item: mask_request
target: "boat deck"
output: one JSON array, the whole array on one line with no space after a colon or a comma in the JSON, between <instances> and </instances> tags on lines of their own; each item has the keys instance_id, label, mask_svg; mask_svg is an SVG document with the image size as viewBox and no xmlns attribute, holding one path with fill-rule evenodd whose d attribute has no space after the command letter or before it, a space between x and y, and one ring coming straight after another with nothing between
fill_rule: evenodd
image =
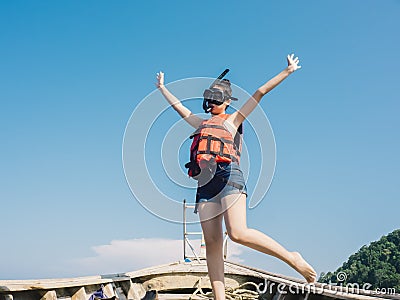
<instances>
[{"instance_id":1,"label":"boat deck","mask_svg":"<svg viewBox=\"0 0 400 300\"><path fill-rule=\"evenodd\" d=\"M207 272L206 260L202 259L198 261L179 261L168 264L151 267L127 273L64 279L26 280L6 280L0 281L0 300L17 300L21 299L34 300L55 300L59 299L86 300L97 290L102 286L105 294L110 299L121 299L145 300L162 299L169 300L192 299L208 299L203 295L209 295L211 287ZM385 299L395 299L400 300L400 294L391 295L374 293L374 291L326 285L318 283L311 285L299 279L285 276L227 261L225 261L225 283L228 290L227 294L238 300L240 294L242 299L293 300L358 299L362 300Z\"/></svg>"}]
</instances>

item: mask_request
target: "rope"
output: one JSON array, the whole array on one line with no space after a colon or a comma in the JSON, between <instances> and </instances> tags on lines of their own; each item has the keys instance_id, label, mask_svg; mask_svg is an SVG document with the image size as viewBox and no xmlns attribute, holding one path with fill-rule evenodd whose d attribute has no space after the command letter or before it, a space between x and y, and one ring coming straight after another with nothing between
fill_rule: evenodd
<instances>
[{"instance_id":1,"label":"rope","mask_svg":"<svg viewBox=\"0 0 400 300\"><path fill-rule=\"evenodd\" d=\"M258 299L260 295L259 293L253 290L243 288L244 286L249 285L254 286L257 291L258 285L253 282L246 282L234 288L228 287L225 290L226 299L233 300L251 300ZM192 299L192 297L197 295L198 296L204 297L206 299L213 299L213 294L212 292L208 292L206 293L202 290L201 285L201 279L203 278L200 278L197 283L197 288L193 293L189 299Z\"/></svg>"}]
</instances>

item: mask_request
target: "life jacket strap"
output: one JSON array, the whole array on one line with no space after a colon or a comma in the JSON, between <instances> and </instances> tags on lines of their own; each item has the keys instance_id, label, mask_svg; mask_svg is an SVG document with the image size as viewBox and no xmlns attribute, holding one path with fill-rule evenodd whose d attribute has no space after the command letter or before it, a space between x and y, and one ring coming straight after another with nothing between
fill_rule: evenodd
<instances>
[{"instance_id":1,"label":"life jacket strap","mask_svg":"<svg viewBox=\"0 0 400 300\"><path fill-rule=\"evenodd\" d=\"M216 137L211 135L206 135L208 136L201 136L199 137L199 141L207 139L207 147L205 151L211 151L208 153L200 153L203 151L197 151L197 154L213 154L217 153L217 155L224 156L223 150L224 148L224 144L232 144L236 153L236 155L240 157L241 153L238 148L236 143L234 141L225 139L223 138ZM210 150L211 148L211 142L212 140L221 142L220 143L220 151L219 153Z\"/></svg>"},{"instance_id":2,"label":"life jacket strap","mask_svg":"<svg viewBox=\"0 0 400 300\"><path fill-rule=\"evenodd\" d=\"M199 141L204 139L211 140L220 141L227 144L234 144L234 141L223 138L217 137L210 135L206 135L208 136L201 136L199 139Z\"/></svg>"},{"instance_id":3,"label":"life jacket strap","mask_svg":"<svg viewBox=\"0 0 400 300\"><path fill-rule=\"evenodd\" d=\"M238 162L238 159L236 157L229 154L217 152L218 151L205 150L203 151L197 151L197 154L205 154L218 155L224 157L230 158L233 162Z\"/></svg>"}]
</instances>

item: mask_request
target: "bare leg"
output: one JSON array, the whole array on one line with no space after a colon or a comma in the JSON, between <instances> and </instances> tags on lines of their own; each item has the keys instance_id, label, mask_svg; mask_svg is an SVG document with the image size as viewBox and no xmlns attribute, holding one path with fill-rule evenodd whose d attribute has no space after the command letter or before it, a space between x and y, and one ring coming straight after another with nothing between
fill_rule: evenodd
<instances>
[{"instance_id":1,"label":"bare leg","mask_svg":"<svg viewBox=\"0 0 400 300\"><path fill-rule=\"evenodd\" d=\"M223 241L222 222L221 205L218 203L210 203L200 203L198 209L202 228L206 245L206 251L208 272L214 295L214 300L225 300L224 268L223 251Z\"/></svg>"},{"instance_id":2,"label":"bare leg","mask_svg":"<svg viewBox=\"0 0 400 300\"><path fill-rule=\"evenodd\" d=\"M277 242L263 233L257 230L248 228L246 220L246 196L243 194L233 194L222 198L222 204L224 211L224 216L226 228L232 241L239 243L259 251L278 258L287 263L297 271L309 282L316 282L316 273L312 267L305 261L299 253L295 252L290 252Z\"/></svg>"}]
</instances>

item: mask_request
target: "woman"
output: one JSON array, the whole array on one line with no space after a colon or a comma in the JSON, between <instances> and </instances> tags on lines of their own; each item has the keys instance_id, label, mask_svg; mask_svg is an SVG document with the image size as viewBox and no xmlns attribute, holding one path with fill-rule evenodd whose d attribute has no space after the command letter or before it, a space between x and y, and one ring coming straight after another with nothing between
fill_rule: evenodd
<instances>
[{"instance_id":1,"label":"woman","mask_svg":"<svg viewBox=\"0 0 400 300\"><path fill-rule=\"evenodd\" d=\"M196 211L198 211L206 245L206 252L208 271L215 299L225 299L223 245L222 219L224 219L227 231L231 240L259 251L277 257L298 271L308 282L316 282L316 272L302 257L298 252L290 252L274 240L258 230L248 228L246 222L246 199L247 195L242 172L240 171L238 155L236 155L240 145L234 147L229 149L231 155L224 155L225 150L217 155L211 151L196 151L199 153L191 163L198 166L198 172L194 175L199 181L196 197ZM209 120L204 120L193 114L190 110L183 106L179 100L168 91L164 85L164 76L163 72L157 73L157 86L165 98L179 114L183 118L196 129L210 127L216 128L222 124L226 131L230 132L231 136L230 140L234 140L243 122L255 108L263 97L296 70L300 68L299 59L292 54L287 56L288 66L280 73L260 87L244 105L237 111L229 115L224 113L233 98L231 92L229 80L218 80L211 88L212 92L218 93L218 89L224 97L222 101L213 101L213 96L206 100L206 110L210 112L212 116ZM201 135L201 130L196 130L197 136Z\"/></svg>"}]
</instances>

